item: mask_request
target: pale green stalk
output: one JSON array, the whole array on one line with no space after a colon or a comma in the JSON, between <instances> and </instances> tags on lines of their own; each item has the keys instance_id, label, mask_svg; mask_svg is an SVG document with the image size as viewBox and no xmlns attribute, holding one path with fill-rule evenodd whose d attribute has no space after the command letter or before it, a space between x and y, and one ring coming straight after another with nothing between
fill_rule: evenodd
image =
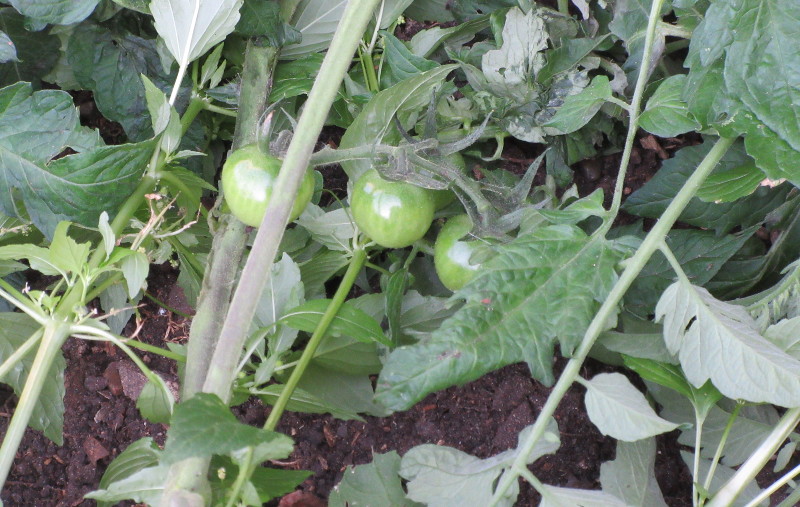
<instances>
[{"instance_id":1,"label":"pale green stalk","mask_svg":"<svg viewBox=\"0 0 800 507\"><path fill-rule=\"evenodd\" d=\"M647 235L636 253L626 261L624 270L590 324L580 345L568 363L538 416L531 431L519 447L519 453L510 470L504 474L496 490L491 505L496 505L527 465L526 460L539 440L545 433L548 419L553 416L561 400L580 373L580 369L599 335L603 331L608 320L616 311L618 305L633 282L658 248L691 199L695 196L700 186L735 140L731 138L720 138L681 189L664 212L659 220Z\"/></svg>"},{"instance_id":2,"label":"pale green stalk","mask_svg":"<svg viewBox=\"0 0 800 507\"><path fill-rule=\"evenodd\" d=\"M51 372L53 364L69 334L70 330L68 323L51 320L44 328L40 346L37 352L11 420L8 426L0 451L0 490L4 485L14 460L16 452L22 439L33 411L38 402L43 387L46 381L51 378Z\"/></svg>"},{"instance_id":3,"label":"pale green stalk","mask_svg":"<svg viewBox=\"0 0 800 507\"><path fill-rule=\"evenodd\" d=\"M237 362L241 353L257 304L268 280L270 270L286 226L291 208L320 132L359 42L374 11L378 0L351 0L346 8L301 115L291 143L288 149L269 204L252 248L253 255L249 256L221 332L219 346L215 349L203 390L217 395L225 401L229 400Z\"/></svg>"},{"instance_id":4,"label":"pale green stalk","mask_svg":"<svg viewBox=\"0 0 800 507\"><path fill-rule=\"evenodd\" d=\"M707 507L727 507L731 505L748 484L752 482L758 473L771 458L780 446L793 431L800 420L800 408L792 408L786 412L764 441L737 470L735 474L715 495L711 501L707 503Z\"/></svg>"}]
</instances>

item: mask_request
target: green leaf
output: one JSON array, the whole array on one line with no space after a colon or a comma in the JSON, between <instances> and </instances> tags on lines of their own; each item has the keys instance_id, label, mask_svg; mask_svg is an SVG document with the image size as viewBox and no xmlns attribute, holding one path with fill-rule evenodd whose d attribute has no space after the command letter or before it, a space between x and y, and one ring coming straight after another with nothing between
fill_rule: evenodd
<instances>
[{"instance_id":1,"label":"green leaf","mask_svg":"<svg viewBox=\"0 0 800 507\"><path fill-rule=\"evenodd\" d=\"M511 449L486 459L480 459L453 448L431 444L425 444L414 447L403 456L399 474L408 481L408 498L429 505L444 507L455 507L467 505L490 505L495 485L498 479L515 460L520 453L519 449ZM554 419L549 418L545 435L539 440L526 458L526 463L532 463L542 456L554 453L560 445L558 434L558 428ZM519 492L516 482L503 499L495 505L509 507L513 505ZM519 442L524 442L532 427L528 426L518 436Z\"/></svg>"},{"instance_id":2,"label":"green leaf","mask_svg":"<svg viewBox=\"0 0 800 507\"><path fill-rule=\"evenodd\" d=\"M20 211L16 207L12 190L17 189L21 194L28 214L35 225L48 237L52 237L58 222L65 220L91 227L97 225L101 211L117 210L137 186L152 153L154 141L104 147L58 159L43 168L1 147L0 158L4 163L0 168L0 181L6 190L6 194L0 194L0 206L6 214L20 216Z\"/></svg>"},{"instance_id":3,"label":"green leaf","mask_svg":"<svg viewBox=\"0 0 800 507\"><path fill-rule=\"evenodd\" d=\"M62 0L9 0L12 6L17 9L20 13L41 23L68 25L77 23L88 17L94 10L100 0L71 0L66 2Z\"/></svg>"},{"instance_id":4,"label":"green leaf","mask_svg":"<svg viewBox=\"0 0 800 507\"><path fill-rule=\"evenodd\" d=\"M315 254L309 261L303 263L300 268L302 277L308 298L318 298L325 297L326 293L324 285L329 279L349 264L349 260L345 252L322 249L319 253Z\"/></svg>"},{"instance_id":5,"label":"green leaf","mask_svg":"<svg viewBox=\"0 0 800 507\"><path fill-rule=\"evenodd\" d=\"M59 51L61 44L58 37L52 35L47 31L32 32L26 29L26 18L17 13L13 8L0 8L0 26L16 47L18 61L0 64L0 87L23 81L31 81L37 88L41 86L42 77L53 69L59 59Z\"/></svg>"},{"instance_id":6,"label":"green leaf","mask_svg":"<svg viewBox=\"0 0 800 507\"><path fill-rule=\"evenodd\" d=\"M256 312L253 319L253 327L262 328L271 326L279 320L288 310L297 306L304 302L304 288L299 268L289 255L284 253L279 261L273 264L267 286L263 292L256 308ZM291 347L297 334L295 330L286 332L277 332L278 338L270 340L270 354L283 354Z\"/></svg>"},{"instance_id":7,"label":"green leaf","mask_svg":"<svg viewBox=\"0 0 800 507\"><path fill-rule=\"evenodd\" d=\"M456 384L462 384L500 367L520 361L526 361L534 377L548 384L553 381L552 369L553 351L557 338L563 355L569 355L582 338L586 328L617 278L614 268L622 256L613 243L599 237L589 237L577 227L556 225L538 229L498 248L495 256L483 264L476 278L455 295L466 299L466 304L460 309L424 342L395 349L390 355L378 381L377 400L395 410L408 408L429 393Z\"/></svg>"},{"instance_id":8,"label":"green leaf","mask_svg":"<svg viewBox=\"0 0 800 507\"><path fill-rule=\"evenodd\" d=\"M130 140L140 141L150 138L152 134L151 123L146 105L145 88L140 76L145 75L161 90L172 89L176 74L170 74L164 70L155 40L141 38L127 32L118 33L97 25L83 24L76 27L69 40L66 56L78 84L85 89L91 90L98 109L106 118L121 123Z\"/></svg>"},{"instance_id":9,"label":"green leaf","mask_svg":"<svg viewBox=\"0 0 800 507\"><path fill-rule=\"evenodd\" d=\"M67 235L67 231L70 225L70 222L60 222L56 228L53 239L49 248L51 261L62 270L68 272L80 272L87 263L92 246L91 242L78 243Z\"/></svg>"},{"instance_id":10,"label":"green leaf","mask_svg":"<svg viewBox=\"0 0 800 507\"><path fill-rule=\"evenodd\" d=\"M628 506L645 507L667 507L655 476L656 442L654 438L649 438L634 442L618 441L616 448L616 455L614 460L602 464L600 471L600 481L603 491L625 501Z\"/></svg>"},{"instance_id":11,"label":"green leaf","mask_svg":"<svg viewBox=\"0 0 800 507\"><path fill-rule=\"evenodd\" d=\"M400 480L399 474L401 459L397 452L391 451L385 454L373 454L373 462L353 467L348 465L340 482L334 488L329 497L329 507L350 507L387 506L418 507L422 505L407 499Z\"/></svg>"},{"instance_id":12,"label":"green leaf","mask_svg":"<svg viewBox=\"0 0 800 507\"><path fill-rule=\"evenodd\" d=\"M350 301L346 301L340 308L331 322L327 332L330 336L347 336L365 343L379 342L390 347L390 343L384 334L378 322L361 310L355 307ZM290 310L283 316L282 320L286 325L305 332L313 333L322 316L329 306L331 299L317 299L305 303Z\"/></svg>"},{"instance_id":13,"label":"green leaf","mask_svg":"<svg viewBox=\"0 0 800 507\"><path fill-rule=\"evenodd\" d=\"M727 261L738 252L745 243L755 233L756 225L737 234L719 236L710 231L691 229L679 229L670 231L666 239L667 244L681 264L686 275L697 285L703 286L712 279ZM625 295L625 308L643 319L651 315L661 294L674 280L676 276L670 264L661 252L657 252L650 259Z\"/></svg>"},{"instance_id":14,"label":"green leaf","mask_svg":"<svg viewBox=\"0 0 800 507\"><path fill-rule=\"evenodd\" d=\"M432 92L441 86L447 75L457 67L456 65L444 65L412 77L376 94L361 111L342 137L340 148L350 148L384 142L391 144L399 140L400 135L392 125L392 118L396 115L405 126L430 102ZM355 180L372 166L372 160L353 160L341 163L350 180Z\"/></svg>"},{"instance_id":15,"label":"green leaf","mask_svg":"<svg viewBox=\"0 0 800 507\"><path fill-rule=\"evenodd\" d=\"M379 373L382 365L374 342L365 343L347 335L327 336L320 345L315 353L314 363L332 370L346 373L367 375Z\"/></svg>"},{"instance_id":16,"label":"green leaf","mask_svg":"<svg viewBox=\"0 0 800 507\"><path fill-rule=\"evenodd\" d=\"M239 20L239 11L243 0L153 0L150 5L150 11L154 18L155 27L169 51L182 68L197 59L217 44L223 41L227 35L231 33Z\"/></svg>"},{"instance_id":17,"label":"green leaf","mask_svg":"<svg viewBox=\"0 0 800 507\"><path fill-rule=\"evenodd\" d=\"M21 82L0 89L0 146L34 163L44 163L62 152L67 146L74 131L80 128L78 114L71 97L68 93L58 90L42 90L34 92L30 83Z\"/></svg>"},{"instance_id":18,"label":"green leaf","mask_svg":"<svg viewBox=\"0 0 800 507\"><path fill-rule=\"evenodd\" d=\"M626 368L627 367L634 371L644 379L672 389L691 399L693 386L688 383L678 366L647 359L623 356Z\"/></svg>"},{"instance_id":19,"label":"green leaf","mask_svg":"<svg viewBox=\"0 0 800 507\"><path fill-rule=\"evenodd\" d=\"M329 412L340 414L338 418L344 413L352 414L345 419L358 418L356 414L363 413L375 416L384 416L388 415L387 411L373 401L374 393L371 380L367 374L362 374L332 370L321 366L315 360L307 367L298 385L300 389L322 401L328 408Z\"/></svg>"},{"instance_id":20,"label":"green leaf","mask_svg":"<svg viewBox=\"0 0 800 507\"><path fill-rule=\"evenodd\" d=\"M636 73L643 63L644 45L652 0L627 0L629 1L615 3L613 10L613 20L609 23L608 27L611 32L622 40L629 55L623 67L627 74L629 83L636 83ZM650 61L645 63L651 70L660 59L665 47L665 36L660 25L657 25L653 42L653 48ZM671 9L671 3L663 2L659 18L664 15Z\"/></svg>"},{"instance_id":21,"label":"green leaf","mask_svg":"<svg viewBox=\"0 0 800 507\"><path fill-rule=\"evenodd\" d=\"M407 287L408 281L408 271L405 269L399 269L391 274L388 279L384 293L385 297L385 311L391 340L396 347L399 343L399 339L401 330L400 325L400 320L403 296Z\"/></svg>"},{"instance_id":22,"label":"green leaf","mask_svg":"<svg viewBox=\"0 0 800 507\"><path fill-rule=\"evenodd\" d=\"M301 33L301 42L282 49L280 57L284 59L294 59L327 49L347 5L347 0L298 0L289 24Z\"/></svg>"},{"instance_id":23,"label":"green leaf","mask_svg":"<svg viewBox=\"0 0 800 507\"><path fill-rule=\"evenodd\" d=\"M19 61L17 57L17 51L15 46L13 42L8 35L4 32L0 31L0 63L5 63L13 61Z\"/></svg>"},{"instance_id":24,"label":"green leaf","mask_svg":"<svg viewBox=\"0 0 800 507\"><path fill-rule=\"evenodd\" d=\"M221 400L213 394L199 393L190 399L176 406L167 435L167 442L163 456L163 463L170 464L192 457L210 457L214 455L227 455L247 447L256 447L261 461L269 459L281 459L286 457L292 452L293 444L290 438L281 434L240 423Z\"/></svg>"},{"instance_id":25,"label":"green leaf","mask_svg":"<svg viewBox=\"0 0 800 507\"><path fill-rule=\"evenodd\" d=\"M244 0L241 9L241 16L236 26L236 32L247 37L265 37L271 46L277 48L301 42L302 38L301 33L284 22L281 16L279 3L269 0Z\"/></svg>"},{"instance_id":26,"label":"green leaf","mask_svg":"<svg viewBox=\"0 0 800 507\"><path fill-rule=\"evenodd\" d=\"M117 4L129 9L131 9L141 13L150 14L149 7L150 0L112 0Z\"/></svg>"},{"instance_id":27,"label":"green leaf","mask_svg":"<svg viewBox=\"0 0 800 507\"><path fill-rule=\"evenodd\" d=\"M752 163L749 163L722 171L715 171L704 181L696 196L706 202L731 202L752 194L761 184L765 178L765 174Z\"/></svg>"},{"instance_id":28,"label":"green leaf","mask_svg":"<svg viewBox=\"0 0 800 507\"><path fill-rule=\"evenodd\" d=\"M296 388L293 392L291 397L286 407L287 411L315 414L319 414L330 413L333 417L344 420L363 420L358 413L351 410L344 404L336 402L332 405L312 394L307 392L300 388ZM271 405L275 404L285 386L281 384L271 384L266 387L251 393L256 395L265 403Z\"/></svg>"},{"instance_id":29,"label":"green leaf","mask_svg":"<svg viewBox=\"0 0 800 507\"><path fill-rule=\"evenodd\" d=\"M137 399L136 405L143 417L154 423L169 423L175 401L172 394L162 379L158 376L155 381L151 379L144 385L142 390Z\"/></svg>"},{"instance_id":30,"label":"green leaf","mask_svg":"<svg viewBox=\"0 0 800 507\"><path fill-rule=\"evenodd\" d=\"M630 505L613 495L604 491L580 489L543 485L544 495L539 507L587 506L598 507L630 507Z\"/></svg>"},{"instance_id":31,"label":"green leaf","mask_svg":"<svg viewBox=\"0 0 800 507\"><path fill-rule=\"evenodd\" d=\"M388 88L406 79L414 76L422 72L438 67L438 63L413 54L405 44L390 33L385 31L381 32L383 37L384 47L384 63L383 70L380 76L381 83L380 84L382 89Z\"/></svg>"},{"instance_id":32,"label":"green leaf","mask_svg":"<svg viewBox=\"0 0 800 507\"><path fill-rule=\"evenodd\" d=\"M737 471L726 466L717 464L714 471L709 489L709 498L713 498L713 495L733 478ZM753 499L761 493L761 489L755 481L748 481L734 501L729 505L732 507L741 507L748 506ZM708 477L711 470L712 460L701 458L699 461L699 468L698 472L701 478ZM689 469L692 469L694 465L694 454L686 451L681 451L681 457Z\"/></svg>"},{"instance_id":33,"label":"green leaf","mask_svg":"<svg viewBox=\"0 0 800 507\"><path fill-rule=\"evenodd\" d=\"M63 423L64 405L63 400L65 392L64 381L65 359L58 351L51 372L41 372L49 377L44 384L28 423L32 428L43 432L45 436L58 445L63 445ZM4 361L16 350L35 333L41 330L40 325L24 313L0 312L0 364ZM4 378L0 379L4 383L10 385L18 397L22 392L33 362L35 353L29 353L19 362L9 372Z\"/></svg>"},{"instance_id":34,"label":"green leaf","mask_svg":"<svg viewBox=\"0 0 800 507\"><path fill-rule=\"evenodd\" d=\"M677 74L663 80L648 101L645 109L642 113L639 120L641 128L660 137L673 137L683 133L699 129L701 125L687 108L687 104L681 98L686 79L685 75Z\"/></svg>"},{"instance_id":35,"label":"green leaf","mask_svg":"<svg viewBox=\"0 0 800 507\"><path fill-rule=\"evenodd\" d=\"M277 66L275 71L274 84L270 93L270 102L276 102L282 99L308 94L312 87L320 68L323 58L322 54L315 53L302 58L287 62L280 62Z\"/></svg>"},{"instance_id":36,"label":"green leaf","mask_svg":"<svg viewBox=\"0 0 800 507\"><path fill-rule=\"evenodd\" d=\"M169 466L165 464L143 468L124 478L109 484L105 489L100 489L86 494L85 498L98 500L107 504L114 505L123 500L131 500L149 505L159 505L164 488L165 478L169 473Z\"/></svg>"},{"instance_id":37,"label":"green leaf","mask_svg":"<svg viewBox=\"0 0 800 507\"><path fill-rule=\"evenodd\" d=\"M778 188L761 187L751 195L730 203L706 203L697 198L693 198L681 214L679 221L704 228L711 227L718 233L724 233L737 226L746 227L761 223L766 215L784 202L791 187L786 185ZM629 213L650 218L659 218L663 212L714 144L710 139L702 144L681 149L672 159L664 161L661 168L652 179L626 199L623 209ZM742 143L736 142L723 157L712 175L752 163L752 159L746 154Z\"/></svg>"},{"instance_id":38,"label":"green leaf","mask_svg":"<svg viewBox=\"0 0 800 507\"><path fill-rule=\"evenodd\" d=\"M145 89L145 96L148 112L149 112L153 130L155 135L161 134L167 127L170 122L172 109L168 101L166 94L153 84L147 76L141 74L141 78Z\"/></svg>"},{"instance_id":39,"label":"green leaf","mask_svg":"<svg viewBox=\"0 0 800 507\"><path fill-rule=\"evenodd\" d=\"M331 250L350 251L351 247L351 242L355 235L355 228L349 213L349 208L341 208L326 212L314 204L309 204L303 214L298 218L297 223L308 231L313 239Z\"/></svg>"},{"instance_id":40,"label":"green leaf","mask_svg":"<svg viewBox=\"0 0 800 507\"><path fill-rule=\"evenodd\" d=\"M447 28L442 28L438 26L432 26L419 32L413 36L409 42L409 48L413 54L421 57L428 58L442 45L448 46L455 45L469 41L480 31L489 27L489 15L484 15L469 21ZM413 19L422 21L423 19L411 16ZM415 2L415 4L420 4L424 2ZM433 3L429 1L423 3Z\"/></svg>"},{"instance_id":41,"label":"green leaf","mask_svg":"<svg viewBox=\"0 0 800 507\"><path fill-rule=\"evenodd\" d=\"M147 437L138 440L131 444L110 463L103 475L98 486L98 490L108 490L111 485L121 481L146 468L157 466L161 453L161 451L152 438ZM98 501L98 507L111 507L111 502ZM89 495L96 493L92 491Z\"/></svg>"},{"instance_id":42,"label":"green leaf","mask_svg":"<svg viewBox=\"0 0 800 507\"><path fill-rule=\"evenodd\" d=\"M718 390L727 397L755 402L767 402L782 406L800 406L800 362L760 335L756 323L743 307L717 300L706 290L680 280L669 287L663 294L656 308L656 320L664 319L664 335L668 348L679 357L684 373L691 384L698 387L710 379Z\"/></svg>"},{"instance_id":43,"label":"green leaf","mask_svg":"<svg viewBox=\"0 0 800 507\"><path fill-rule=\"evenodd\" d=\"M557 129L563 134L568 134L576 131L588 123L600 109L603 104L613 96L608 77L601 75L595 77L589 85L579 93L566 97L563 104L552 119L545 124L545 126Z\"/></svg>"},{"instance_id":44,"label":"green leaf","mask_svg":"<svg viewBox=\"0 0 800 507\"><path fill-rule=\"evenodd\" d=\"M581 382L587 389L585 399L586 408L590 419L604 435L608 435L618 440L631 442L674 430L678 425L660 418L650 406L642 393L634 387L624 375L617 373L595 375L591 380Z\"/></svg>"}]
</instances>

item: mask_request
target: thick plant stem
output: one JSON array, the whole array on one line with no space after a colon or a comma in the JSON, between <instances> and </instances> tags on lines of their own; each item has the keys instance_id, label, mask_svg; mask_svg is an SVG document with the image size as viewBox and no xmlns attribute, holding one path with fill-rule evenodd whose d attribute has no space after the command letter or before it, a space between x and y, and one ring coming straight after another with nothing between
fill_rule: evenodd
<instances>
[{"instance_id":1,"label":"thick plant stem","mask_svg":"<svg viewBox=\"0 0 800 507\"><path fill-rule=\"evenodd\" d=\"M212 352L217 345L223 321L222 316L227 313L246 242L246 226L229 214L221 220L221 224L215 235L196 310L196 314L192 322L187 350L187 359L181 393L181 400L186 400L202 390L210 364ZM254 45L251 40L248 44L243 73L239 108L233 145L233 149L255 142L258 136L261 117L266 107L278 53L276 48ZM202 458L191 458L171 466L163 497L162 504L167 505L174 501L181 501L191 505L201 505L210 493L206 476L209 460Z\"/></svg>"},{"instance_id":2,"label":"thick plant stem","mask_svg":"<svg viewBox=\"0 0 800 507\"><path fill-rule=\"evenodd\" d=\"M18 448L45 383L49 379L53 364L60 351L61 347L69 336L70 328L68 323L52 320L45 326L40 346L32 365L12 418L7 429L0 451L0 489L2 489L9 473Z\"/></svg>"},{"instance_id":3,"label":"thick plant stem","mask_svg":"<svg viewBox=\"0 0 800 507\"><path fill-rule=\"evenodd\" d=\"M298 362L280 394L265 423L264 428L268 430L275 430L282 414L308 365L312 360L330 325L345 301L355 282L356 278L367 258L366 251L359 247L354 252L347 270L340 283L335 294L315 329Z\"/></svg>"},{"instance_id":4,"label":"thick plant stem","mask_svg":"<svg viewBox=\"0 0 800 507\"><path fill-rule=\"evenodd\" d=\"M215 350L203 391L216 394L224 401L229 400L235 371L257 303L267 283L270 269L278 249L296 194L309 162L311 154L342 80L350 64L354 53L377 4L377 0L351 0L346 8L309 96L289 147L270 202L252 248L254 255L250 255L244 269L221 333L220 344Z\"/></svg>"},{"instance_id":5,"label":"thick plant stem","mask_svg":"<svg viewBox=\"0 0 800 507\"><path fill-rule=\"evenodd\" d=\"M526 461L538 440L543 436L549 419L554 413L561 400L580 373L580 369L599 335L603 331L608 319L615 311L623 296L662 242L689 202L696 194L700 186L733 143L734 138L720 138L672 201L659 220L645 238L633 257L627 260L625 269L590 324L580 345L568 363L549 396L526 440L520 444L519 453L510 470L504 475L493 496L492 506L497 505L520 474L520 471L527 467Z\"/></svg>"},{"instance_id":6,"label":"thick plant stem","mask_svg":"<svg viewBox=\"0 0 800 507\"><path fill-rule=\"evenodd\" d=\"M748 484L752 482L758 473L770 459L780 446L792 432L800 421L800 408L792 408L786 412L764 441L738 469L735 474L715 495L705 506L710 507L726 507L731 505Z\"/></svg>"}]
</instances>

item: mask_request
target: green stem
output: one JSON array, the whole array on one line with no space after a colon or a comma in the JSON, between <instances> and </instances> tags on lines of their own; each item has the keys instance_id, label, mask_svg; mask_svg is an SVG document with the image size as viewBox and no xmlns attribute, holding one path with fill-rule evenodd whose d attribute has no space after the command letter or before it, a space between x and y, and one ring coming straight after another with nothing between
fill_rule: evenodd
<instances>
[{"instance_id":1,"label":"green stem","mask_svg":"<svg viewBox=\"0 0 800 507\"><path fill-rule=\"evenodd\" d=\"M180 354L171 351L166 349L132 339L122 339L121 342L143 351L151 353L180 362L185 362L185 358Z\"/></svg>"},{"instance_id":2,"label":"green stem","mask_svg":"<svg viewBox=\"0 0 800 507\"><path fill-rule=\"evenodd\" d=\"M253 447L248 447L245 452L237 477L230 491L226 507L234 507L237 501L241 495L245 485L251 476L255 468L255 464L253 463L254 453Z\"/></svg>"},{"instance_id":3,"label":"green stem","mask_svg":"<svg viewBox=\"0 0 800 507\"><path fill-rule=\"evenodd\" d=\"M204 102L203 107L206 111L212 112L218 114L230 117L238 117L237 112L206 102Z\"/></svg>"},{"instance_id":4,"label":"green stem","mask_svg":"<svg viewBox=\"0 0 800 507\"><path fill-rule=\"evenodd\" d=\"M268 430L275 430L283 412L307 367L313 358L318 347L324 338L331 323L336 316L347 297L357 277L367 258L366 251L358 247L354 252L349 265L332 299L320 320L295 367L285 385L278 399L274 405L263 427Z\"/></svg>"},{"instance_id":5,"label":"green stem","mask_svg":"<svg viewBox=\"0 0 800 507\"><path fill-rule=\"evenodd\" d=\"M692 174L645 238L637 251L627 262L624 270L590 324L580 345L568 363L548 398L527 438L519 446L520 452L511 469L504 474L493 498L492 506L497 505L517 478L520 470L527 466L526 460L545 431L549 418L553 416L560 402L579 374L584 361L599 335L605 327L609 317L615 313L622 298L656 250L659 248L667 234L689 202L696 194L700 186L733 143L734 138L720 138Z\"/></svg>"},{"instance_id":6,"label":"green stem","mask_svg":"<svg viewBox=\"0 0 800 507\"><path fill-rule=\"evenodd\" d=\"M229 400L236 367L258 302L268 280L271 267L279 247L298 188L308 166L311 154L354 53L377 4L377 0L353 0L348 3L303 110L290 145L288 149L263 221L256 236L252 249L255 254L249 256L223 326L218 347L214 351L203 391L217 394L224 401Z\"/></svg>"},{"instance_id":7,"label":"green stem","mask_svg":"<svg viewBox=\"0 0 800 507\"><path fill-rule=\"evenodd\" d=\"M610 213L610 218L606 221L605 232L611 227L620 207L623 194L625 178L633 147L636 133L638 129L639 119L644 93L650 73L650 61L652 57L657 25L660 21L660 13L664 0L653 0L650 12L645 36L643 58L640 64L638 76L631 103L628 109L629 115L629 124L626 139L618 173Z\"/></svg>"},{"instance_id":8,"label":"green stem","mask_svg":"<svg viewBox=\"0 0 800 507\"><path fill-rule=\"evenodd\" d=\"M8 426L0 451L0 490L4 485L11 468L15 455L45 383L52 378L51 372L54 361L59 354L62 346L69 336L70 329L68 323L52 320L44 328L40 346L33 362L12 418Z\"/></svg>"},{"instance_id":9,"label":"green stem","mask_svg":"<svg viewBox=\"0 0 800 507\"><path fill-rule=\"evenodd\" d=\"M697 487L700 480L700 453L702 438L702 432L705 419L696 408L695 411L695 442L694 447L695 451L693 457L692 484L692 505L696 506L700 505L700 494Z\"/></svg>"},{"instance_id":10,"label":"green stem","mask_svg":"<svg viewBox=\"0 0 800 507\"><path fill-rule=\"evenodd\" d=\"M800 408L792 408L786 412L764 441L737 470L734 476L717 492L712 500L708 503L706 507L726 507L731 505L748 484L752 482L758 473L769 460L778 448L793 431L800 420Z\"/></svg>"},{"instance_id":11,"label":"green stem","mask_svg":"<svg viewBox=\"0 0 800 507\"><path fill-rule=\"evenodd\" d=\"M203 98L193 93L192 98L186 110L180 119L182 136L185 135L196 117L206 106L206 100Z\"/></svg>"},{"instance_id":12,"label":"green stem","mask_svg":"<svg viewBox=\"0 0 800 507\"><path fill-rule=\"evenodd\" d=\"M12 368L28 354L40 340L43 334L43 328L39 328L19 347L0 365L0 381L10 372Z\"/></svg>"},{"instance_id":13,"label":"green stem","mask_svg":"<svg viewBox=\"0 0 800 507\"><path fill-rule=\"evenodd\" d=\"M173 314L177 315L186 319L191 319L192 316L176 309L159 299L148 291L144 291L144 296L149 299L157 305Z\"/></svg>"},{"instance_id":14,"label":"green stem","mask_svg":"<svg viewBox=\"0 0 800 507\"><path fill-rule=\"evenodd\" d=\"M557 4L558 10L560 13L565 15L569 15L569 9L568 0L558 0Z\"/></svg>"},{"instance_id":15,"label":"green stem","mask_svg":"<svg viewBox=\"0 0 800 507\"><path fill-rule=\"evenodd\" d=\"M769 499L769 497L790 481L791 481L800 474L800 465L798 465L785 474L778 480L765 489L758 495L745 505L745 507L756 507L760 505L764 502ZM797 498L792 503L788 503L785 505L796 505ZM800 489L796 489L795 493L800 492Z\"/></svg>"},{"instance_id":16,"label":"green stem","mask_svg":"<svg viewBox=\"0 0 800 507\"><path fill-rule=\"evenodd\" d=\"M703 488L705 492L709 491L716 469L721 458L724 447L733 425L743 405L743 402L737 402L737 403L729 417L721 438L711 462L711 465L703 485ZM695 446L695 454L699 456L700 452L700 446ZM699 476L695 475L695 480L699 480Z\"/></svg>"},{"instance_id":17,"label":"green stem","mask_svg":"<svg viewBox=\"0 0 800 507\"><path fill-rule=\"evenodd\" d=\"M375 70L371 52L365 52L360 47L358 52L361 66L369 90L374 93L380 92L380 87Z\"/></svg>"}]
</instances>

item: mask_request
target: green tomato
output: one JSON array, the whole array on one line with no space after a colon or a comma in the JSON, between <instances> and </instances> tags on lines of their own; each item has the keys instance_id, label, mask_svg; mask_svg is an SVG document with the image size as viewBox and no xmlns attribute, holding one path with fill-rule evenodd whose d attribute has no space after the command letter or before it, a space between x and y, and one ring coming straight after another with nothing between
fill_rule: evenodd
<instances>
[{"instance_id":1,"label":"green tomato","mask_svg":"<svg viewBox=\"0 0 800 507\"><path fill-rule=\"evenodd\" d=\"M375 169L369 169L354 183L351 200L351 212L356 225L377 244L387 248L400 248L408 246L424 236L432 223L434 211L434 204L430 191L404 182L396 182L383 179Z\"/></svg>"},{"instance_id":2,"label":"green tomato","mask_svg":"<svg viewBox=\"0 0 800 507\"><path fill-rule=\"evenodd\" d=\"M442 209L451 203L455 200L455 195L453 191L449 189L445 189L441 190L432 190L432 194L434 201L435 209L438 210ZM456 152L444 157L444 160L458 169L463 173L466 171L466 164L464 159L460 152Z\"/></svg>"},{"instance_id":3,"label":"green tomato","mask_svg":"<svg viewBox=\"0 0 800 507\"><path fill-rule=\"evenodd\" d=\"M471 230L473 226L472 222L467 215L463 214L452 217L448 220L439 232L434 248L434 263L435 269L443 285L454 292L467 284L475 275L480 265L474 265L469 262L476 246L476 242L461 241Z\"/></svg>"},{"instance_id":4,"label":"green tomato","mask_svg":"<svg viewBox=\"0 0 800 507\"><path fill-rule=\"evenodd\" d=\"M233 214L245 224L255 227L261 224L282 164L281 160L262 152L257 145L248 145L233 152L226 161L223 167L221 179L225 200ZM302 212L310 201L314 191L314 178L311 170L307 170L302 182L288 221L294 221Z\"/></svg>"}]
</instances>

